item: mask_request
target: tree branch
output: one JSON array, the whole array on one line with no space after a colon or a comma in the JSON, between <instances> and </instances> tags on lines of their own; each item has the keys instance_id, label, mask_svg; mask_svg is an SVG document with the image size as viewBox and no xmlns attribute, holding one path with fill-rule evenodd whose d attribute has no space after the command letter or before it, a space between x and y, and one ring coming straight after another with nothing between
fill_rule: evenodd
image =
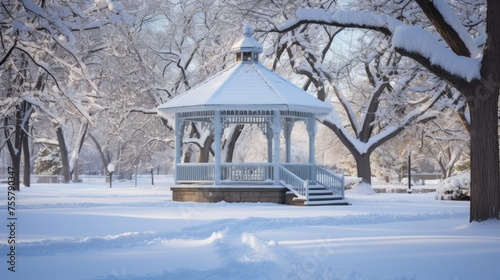
<instances>
[{"instance_id":1,"label":"tree branch","mask_svg":"<svg viewBox=\"0 0 500 280\"><path fill-rule=\"evenodd\" d=\"M301 25L310 24L316 24L332 26L340 27L345 28L355 28L372 30L380 32L387 36L391 36L392 32L387 26L381 25L373 25L364 23L348 22L343 22L336 20L334 16L331 20L306 19L300 19L289 22L275 30L281 33L288 32L295 29Z\"/></svg>"},{"instance_id":2,"label":"tree branch","mask_svg":"<svg viewBox=\"0 0 500 280\"><path fill-rule=\"evenodd\" d=\"M283 32L287 32L305 24L316 24L332 26L364 29L377 31L387 36L393 36L393 45L394 43L394 35L398 28L402 28L397 33L398 40L403 40L407 37L399 37L418 27L405 24L386 15L378 15L371 13L360 13L341 11L337 11L332 14L326 11L318 9L310 9L308 10L297 10L298 18L284 24L276 29L269 31ZM469 77L460 76L449 71L454 71L446 68L445 70L445 66L438 64L443 62L438 60L437 62L432 60L431 56L436 54L433 52L429 54L429 49L422 49L425 53L417 52L424 47L414 44L411 49L401 46L395 45L395 51L402 55L413 59L425 67L430 71L456 88L463 93L472 92L470 89L477 85L478 79L477 75L473 75ZM432 38L433 34L429 37L422 37L425 39ZM454 51L450 54L457 55ZM467 58L462 56L463 60Z\"/></svg>"},{"instance_id":3,"label":"tree branch","mask_svg":"<svg viewBox=\"0 0 500 280\"><path fill-rule=\"evenodd\" d=\"M416 61L426 68L431 72L454 87L463 94L465 95L469 92L468 88L469 89L474 87L470 85L475 83L468 81L462 77L453 74L448 71L440 66L441 65L434 64L426 57L419 53L410 51L406 49L397 47L396 46L395 51L402 55L410 58Z\"/></svg>"},{"instance_id":4,"label":"tree branch","mask_svg":"<svg viewBox=\"0 0 500 280\"><path fill-rule=\"evenodd\" d=\"M11 54L14 49L16 48L18 40L17 41L17 37L16 40L15 40L13 45L8 51L5 56L4 56L0 62L0 65L3 65Z\"/></svg>"},{"instance_id":5,"label":"tree branch","mask_svg":"<svg viewBox=\"0 0 500 280\"><path fill-rule=\"evenodd\" d=\"M369 105L367 109L366 115L362 124L361 129L359 133L359 137L360 141L364 142L368 141L373 131L374 126L373 123L375 120L378 109L380 102L380 97L386 89L390 89L390 84L387 82L383 82L385 83L380 84L371 97Z\"/></svg>"},{"instance_id":6,"label":"tree branch","mask_svg":"<svg viewBox=\"0 0 500 280\"><path fill-rule=\"evenodd\" d=\"M471 57L471 53L462 39L458 33L444 18L440 11L436 7L434 1L422 0L416 0L416 1L422 10L434 26L438 32L441 36L455 53L459 55L467 57Z\"/></svg>"}]
</instances>

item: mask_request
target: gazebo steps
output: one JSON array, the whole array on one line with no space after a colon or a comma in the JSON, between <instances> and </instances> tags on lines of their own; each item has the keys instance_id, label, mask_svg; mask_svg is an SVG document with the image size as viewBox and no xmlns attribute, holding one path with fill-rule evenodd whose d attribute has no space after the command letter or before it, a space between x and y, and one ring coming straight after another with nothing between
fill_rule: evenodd
<instances>
[{"instance_id":1,"label":"gazebo steps","mask_svg":"<svg viewBox=\"0 0 500 280\"><path fill-rule=\"evenodd\" d=\"M318 195L314 195L310 194L309 197L309 201L313 201L336 200L341 199L343 198L339 195L331 194Z\"/></svg>"},{"instance_id":2,"label":"gazebo steps","mask_svg":"<svg viewBox=\"0 0 500 280\"><path fill-rule=\"evenodd\" d=\"M334 193L330 190L322 188L323 189L311 189L310 187L309 191L309 195L325 195L332 194Z\"/></svg>"},{"instance_id":3,"label":"gazebo steps","mask_svg":"<svg viewBox=\"0 0 500 280\"><path fill-rule=\"evenodd\" d=\"M325 188L321 188L323 189L317 189L309 190L309 199L308 201L304 201L304 206L310 206L331 205L348 205L348 204L343 198L341 195L334 194L333 192Z\"/></svg>"},{"instance_id":4,"label":"gazebo steps","mask_svg":"<svg viewBox=\"0 0 500 280\"><path fill-rule=\"evenodd\" d=\"M287 204L295 205L300 206L313 206L336 205L350 205L341 195L336 194L323 186L319 185L314 185L309 188L309 195L307 200L303 197L298 197L292 192L287 192Z\"/></svg>"},{"instance_id":5,"label":"gazebo steps","mask_svg":"<svg viewBox=\"0 0 500 280\"><path fill-rule=\"evenodd\" d=\"M337 205L350 205L350 203L343 199L334 199L332 200L314 200L304 201L304 206L318 206Z\"/></svg>"},{"instance_id":6,"label":"gazebo steps","mask_svg":"<svg viewBox=\"0 0 500 280\"><path fill-rule=\"evenodd\" d=\"M309 188L308 192L309 196L309 200L325 200L336 199L340 199L343 197L341 196L336 194L332 191L323 186L319 185L314 185L310 187Z\"/></svg>"},{"instance_id":7,"label":"gazebo steps","mask_svg":"<svg viewBox=\"0 0 500 280\"><path fill-rule=\"evenodd\" d=\"M331 196L331 198L323 197L309 198L309 201L306 200L301 198L294 197L291 201L287 199L287 204L289 204L297 206L313 206L344 205L350 205L350 203L341 197L339 196Z\"/></svg>"}]
</instances>

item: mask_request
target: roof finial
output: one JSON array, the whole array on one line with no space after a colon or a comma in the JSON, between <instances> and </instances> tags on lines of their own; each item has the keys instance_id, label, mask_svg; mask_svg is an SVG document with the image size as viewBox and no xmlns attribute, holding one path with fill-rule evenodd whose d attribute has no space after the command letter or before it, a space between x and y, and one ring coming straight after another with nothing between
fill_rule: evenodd
<instances>
[{"instance_id":1,"label":"roof finial","mask_svg":"<svg viewBox=\"0 0 500 280\"><path fill-rule=\"evenodd\" d=\"M252 37L252 29L250 25L248 24L246 24L244 28L244 35L247 37Z\"/></svg>"}]
</instances>

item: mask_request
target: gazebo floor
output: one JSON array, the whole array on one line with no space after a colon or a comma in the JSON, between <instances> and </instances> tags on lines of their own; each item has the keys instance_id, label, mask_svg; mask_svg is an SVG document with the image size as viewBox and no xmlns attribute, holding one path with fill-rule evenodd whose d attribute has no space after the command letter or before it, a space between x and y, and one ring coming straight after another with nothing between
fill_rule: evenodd
<instances>
[{"instance_id":1,"label":"gazebo floor","mask_svg":"<svg viewBox=\"0 0 500 280\"><path fill-rule=\"evenodd\" d=\"M269 202L281 204L285 204L285 197L288 189L282 186L268 185L222 185L218 186L210 185L178 185L171 188L173 201L209 202L219 202L223 201L228 202Z\"/></svg>"},{"instance_id":2,"label":"gazebo floor","mask_svg":"<svg viewBox=\"0 0 500 280\"><path fill-rule=\"evenodd\" d=\"M195 184L191 185L187 184L185 185L178 185L171 188L173 201L186 202L196 202L213 203L222 201L231 203L252 202L268 202L280 204L285 204L297 206L334 205L350 205L347 201L339 197L322 199L318 196L312 196L310 202L303 199L298 199L295 194L287 189L286 187L273 185L253 185L249 184L241 185L218 185L220 186Z\"/></svg>"}]
</instances>

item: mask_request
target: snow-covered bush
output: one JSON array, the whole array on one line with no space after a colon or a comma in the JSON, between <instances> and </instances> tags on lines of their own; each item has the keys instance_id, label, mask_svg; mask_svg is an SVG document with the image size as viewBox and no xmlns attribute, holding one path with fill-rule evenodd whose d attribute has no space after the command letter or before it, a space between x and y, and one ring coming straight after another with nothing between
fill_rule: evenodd
<instances>
[{"instance_id":1,"label":"snow-covered bush","mask_svg":"<svg viewBox=\"0 0 500 280\"><path fill-rule=\"evenodd\" d=\"M455 176L450 177L444 180L437 185L436 192L436 199L445 200L470 200L470 173L462 173L462 174Z\"/></svg>"}]
</instances>

